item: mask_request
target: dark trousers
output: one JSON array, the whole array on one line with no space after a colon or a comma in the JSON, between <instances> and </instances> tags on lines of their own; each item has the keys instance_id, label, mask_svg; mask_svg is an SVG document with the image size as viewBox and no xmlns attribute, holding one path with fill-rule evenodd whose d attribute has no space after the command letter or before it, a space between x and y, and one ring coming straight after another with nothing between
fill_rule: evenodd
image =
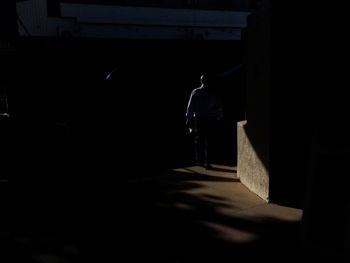
<instances>
[{"instance_id":1,"label":"dark trousers","mask_svg":"<svg viewBox=\"0 0 350 263\"><path fill-rule=\"evenodd\" d=\"M212 160L212 152L215 127L216 127L216 123L214 120L204 119L196 119L194 125L194 132L195 152L196 164L198 165L205 166L210 164Z\"/></svg>"}]
</instances>

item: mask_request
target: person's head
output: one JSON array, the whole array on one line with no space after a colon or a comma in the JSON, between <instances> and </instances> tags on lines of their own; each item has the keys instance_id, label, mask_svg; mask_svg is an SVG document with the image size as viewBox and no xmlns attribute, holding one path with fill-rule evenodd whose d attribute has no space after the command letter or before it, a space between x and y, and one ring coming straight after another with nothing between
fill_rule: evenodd
<instances>
[{"instance_id":1,"label":"person's head","mask_svg":"<svg viewBox=\"0 0 350 263\"><path fill-rule=\"evenodd\" d=\"M203 73L200 78L200 81L203 86L206 87L210 86L210 85L212 81L212 77L211 75L207 73Z\"/></svg>"}]
</instances>

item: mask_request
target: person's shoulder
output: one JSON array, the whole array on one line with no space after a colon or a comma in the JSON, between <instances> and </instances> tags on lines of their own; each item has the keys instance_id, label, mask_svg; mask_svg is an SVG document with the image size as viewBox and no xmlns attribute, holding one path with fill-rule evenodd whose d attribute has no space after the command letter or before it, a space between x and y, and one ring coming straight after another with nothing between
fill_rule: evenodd
<instances>
[{"instance_id":1,"label":"person's shoulder","mask_svg":"<svg viewBox=\"0 0 350 263\"><path fill-rule=\"evenodd\" d=\"M193 95L201 92L202 91L202 87L197 87L199 88L195 88L192 92Z\"/></svg>"}]
</instances>

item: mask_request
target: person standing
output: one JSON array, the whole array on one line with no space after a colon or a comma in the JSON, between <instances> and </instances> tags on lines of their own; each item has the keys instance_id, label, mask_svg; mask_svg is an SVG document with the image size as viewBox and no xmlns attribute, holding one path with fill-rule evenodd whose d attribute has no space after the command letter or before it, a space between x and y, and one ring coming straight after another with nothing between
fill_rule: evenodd
<instances>
[{"instance_id":1,"label":"person standing","mask_svg":"<svg viewBox=\"0 0 350 263\"><path fill-rule=\"evenodd\" d=\"M211 169L212 155L212 147L215 137L215 130L223 117L223 109L221 99L215 91L213 83L213 76L206 74L202 74L200 78L201 86L193 90L190 96L186 113L186 124L188 127L190 133L194 133L195 153L196 164L204 167L207 169Z\"/></svg>"}]
</instances>

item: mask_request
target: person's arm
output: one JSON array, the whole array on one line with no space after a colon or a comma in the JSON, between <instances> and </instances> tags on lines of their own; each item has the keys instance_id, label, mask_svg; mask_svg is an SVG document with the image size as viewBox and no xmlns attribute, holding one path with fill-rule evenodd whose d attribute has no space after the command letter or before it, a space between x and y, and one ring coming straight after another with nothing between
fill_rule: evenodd
<instances>
[{"instance_id":1,"label":"person's arm","mask_svg":"<svg viewBox=\"0 0 350 263\"><path fill-rule=\"evenodd\" d=\"M193 126L194 110L194 95L195 91L192 91L187 107L186 116L186 124L189 128L190 132L193 130Z\"/></svg>"}]
</instances>

